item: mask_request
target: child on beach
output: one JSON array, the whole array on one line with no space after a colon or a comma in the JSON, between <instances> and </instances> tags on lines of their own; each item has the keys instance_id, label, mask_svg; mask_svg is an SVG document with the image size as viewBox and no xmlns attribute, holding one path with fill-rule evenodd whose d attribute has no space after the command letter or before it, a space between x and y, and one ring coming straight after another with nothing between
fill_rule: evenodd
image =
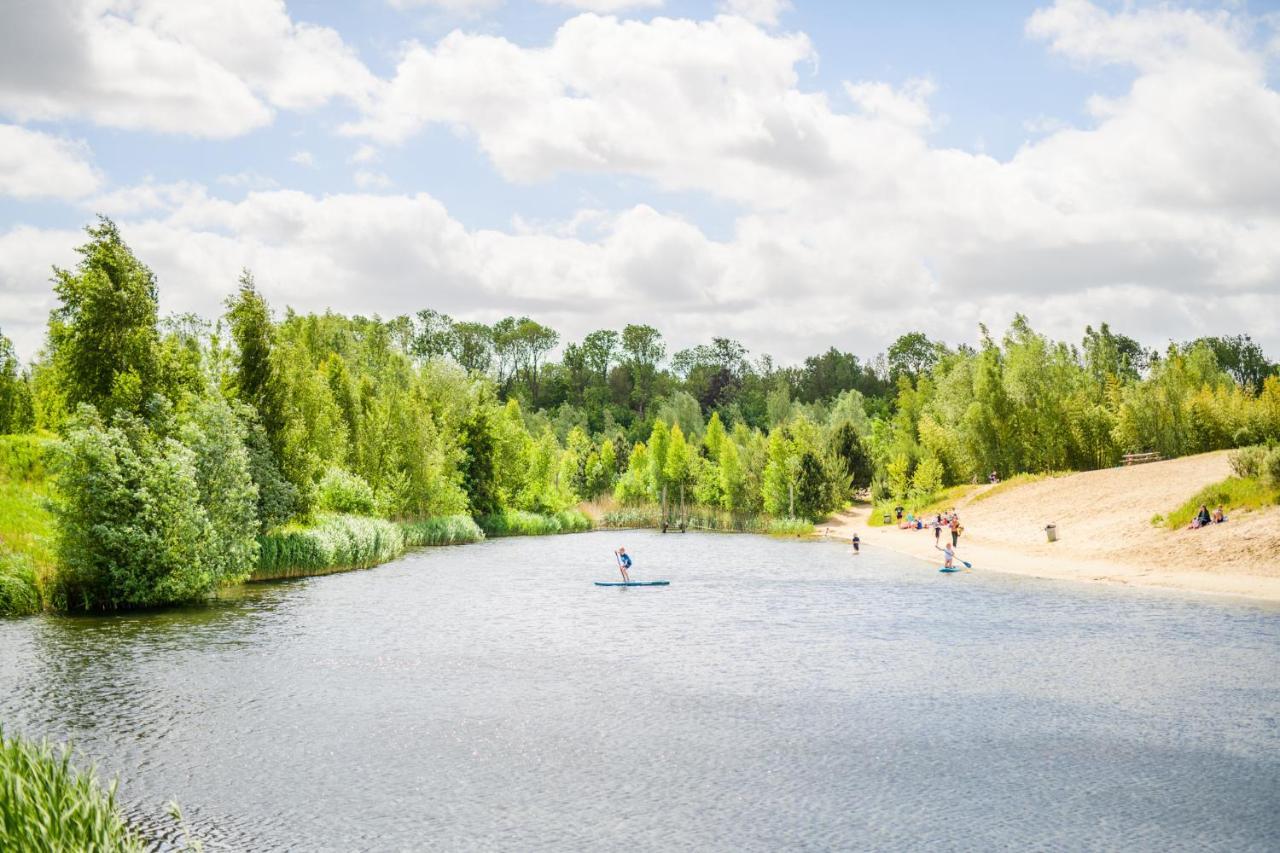
<instances>
[{"instance_id":1,"label":"child on beach","mask_svg":"<svg viewBox=\"0 0 1280 853\"><path fill-rule=\"evenodd\" d=\"M854 532L851 542L854 554L857 555L860 553L860 538L858 534Z\"/></svg>"}]
</instances>

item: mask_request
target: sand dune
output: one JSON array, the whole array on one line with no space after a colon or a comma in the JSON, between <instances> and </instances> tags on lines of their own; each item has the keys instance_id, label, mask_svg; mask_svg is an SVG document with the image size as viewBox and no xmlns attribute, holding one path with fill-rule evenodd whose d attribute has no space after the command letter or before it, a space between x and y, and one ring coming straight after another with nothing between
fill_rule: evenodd
<instances>
[{"instance_id":1,"label":"sand dune","mask_svg":"<svg viewBox=\"0 0 1280 853\"><path fill-rule=\"evenodd\" d=\"M1234 515L1227 523L1200 530L1171 531L1151 524L1152 515L1169 513L1205 486L1221 480L1231 473L1225 451L1143 465L1079 473L1006 488L980 499L984 487L956 505L965 529L957 553L980 569L1065 579L1159 586L1280 602L1280 508ZM886 547L939 563L932 532L867 527L865 507L834 517L818 529L830 526L833 535L849 536L855 529L870 547ZM1043 529L1047 523L1057 524L1059 541L1050 544Z\"/></svg>"}]
</instances>

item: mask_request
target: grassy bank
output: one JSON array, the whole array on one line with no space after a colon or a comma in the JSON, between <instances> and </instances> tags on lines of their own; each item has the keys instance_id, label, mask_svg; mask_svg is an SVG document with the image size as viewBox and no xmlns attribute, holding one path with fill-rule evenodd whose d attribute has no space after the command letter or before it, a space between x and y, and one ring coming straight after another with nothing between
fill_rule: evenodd
<instances>
[{"instance_id":1,"label":"grassy bank","mask_svg":"<svg viewBox=\"0 0 1280 853\"><path fill-rule=\"evenodd\" d=\"M693 506L688 508L688 529L721 532L752 533L779 536L801 536L813 534L814 524L806 519L778 518L762 514L736 513L715 507ZM606 512L601 521L602 527L619 529L636 528L659 528L661 520L661 508L655 504L627 507L619 507ZM669 528L673 530L676 526L669 521Z\"/></svg>"},{"instance_id":2,"label":"grassy bank","mask_svg":"<svg viewBox=\"0 0 1280 853\"><path fill-rule=\"evenodd\" d=\"M0 616L29 615L51 605L55 565L55 520L48 506L49 489L47 467L48 452L54 442L52 438L30 435L0 436Z\"/></svg>"},{"instance_id":3,"label":"grassy bank","mask_svg":"<svg viewBox=\"0 0 1280 853\"><path fill-rule=\"evenodd\" d=\"M7 736L0 729L0 851L100 851L104 853L139 853L145 849L144 842L125 825L115 801L115 783L102 787L93 771L81 771L72 766L68 747L56 749L46 742L34 743Z\"/></svg>"},{"instance_id":4,"label":"grassy bank","mask_svg":"<svg viewBox=\"0 0 1280 853\"><path fill-rule=\"evenodd\" d=\"M485 538L484 532L470 516L462 515L435 517L417 521L400 522L400 527L404 537L406 547L437 546L464 544L480 541Z\"/></svg>"},{"instance_id":5,"label":"grassy bank","mask_svg":"<svg viewBox=\"0 0 1280 853\"><path fill-rule=\"evenodd\" d=\"M1211 511L1221 505L1229 520L1234 512L1255 510L1270 506L1280 505L1280 489L1268 487L1260 478L1244 478L1233 476L1202 489L1173 511L1164 516L1158 515L1152 518L1153 524L1171 529L1177 529L1188 526L1203 504Z\"/></svg>"}]
</instances>

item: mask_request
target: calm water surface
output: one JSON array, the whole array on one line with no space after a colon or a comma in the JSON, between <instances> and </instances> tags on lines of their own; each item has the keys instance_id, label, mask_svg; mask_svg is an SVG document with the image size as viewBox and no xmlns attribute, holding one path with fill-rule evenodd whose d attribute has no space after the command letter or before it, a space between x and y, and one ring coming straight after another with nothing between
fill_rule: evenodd
<instances>
[{"instance_id":1,"label":"calm water surface","mask_svg":"<svg viewBox=\"0 0 1280 853\"><path fill-rule=\"evenodd\" d=\"M120 777L128 812L143 826L163 826L163 804L176 798L208 850L525 850L1022 849L1280 849L1280 612L1272 608L971 573L946 577L915 561L869 550L856 559L836 543L783 542L754 537L629 532L499 541L419 552L375 570L259 587L214 607L116 618L36 618L0 623L0 719L10 731L74 739L80 751ZM622 542L635 554L637 576L670 578L668 588L598 589L590 581L611 578L611 549Z\"/></svg>"}]
</instances>

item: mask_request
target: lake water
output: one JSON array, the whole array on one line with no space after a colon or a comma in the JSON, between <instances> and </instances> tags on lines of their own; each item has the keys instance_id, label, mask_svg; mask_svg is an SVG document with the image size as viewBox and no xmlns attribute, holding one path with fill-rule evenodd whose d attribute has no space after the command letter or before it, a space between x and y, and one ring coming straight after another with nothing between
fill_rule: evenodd
<instances>
[{"instance_id":1,"label":"lake water","mask_svg":"<svg viewBox=\"0 0 1280 853\"><path fill-rule=\"evenodd\" d=\"M846 546L740 536L609 532L423 550L375 570L256 587L209 608L109 618L41 617L0 623L0 719L10 731L73 739L80 751L120 777L127 810L144 827L164 826L164 802L176 798L207 850L535 850L1020 849L1275 850L1280 848L1280 611L1269 607L974 573L945 576L919 562L869 549L855 559ZM635 576L672 580L666 588L596 588L591 580L614 578L611 549L621 542L636 556Z\"/></svg>"}]
</instances>

